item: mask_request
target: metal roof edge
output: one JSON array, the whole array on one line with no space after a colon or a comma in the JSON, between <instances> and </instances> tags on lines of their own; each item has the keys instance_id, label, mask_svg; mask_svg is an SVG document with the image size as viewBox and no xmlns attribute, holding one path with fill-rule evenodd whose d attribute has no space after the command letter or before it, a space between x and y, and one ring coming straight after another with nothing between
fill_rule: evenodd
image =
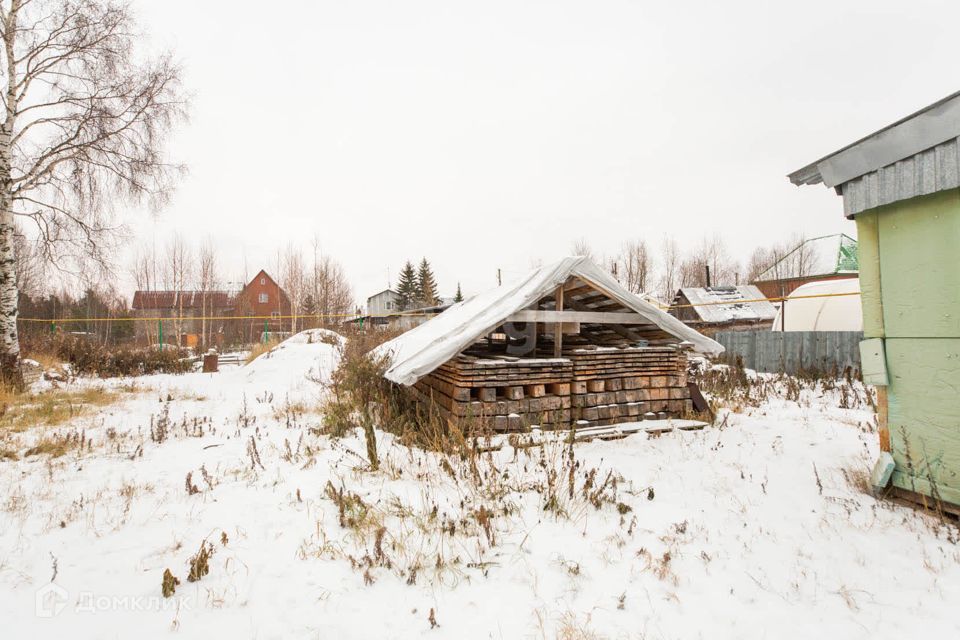
<instances>
[{"instance_id":1,"label":"metal roof edge","mask_svg":"<svg viewBox=\"0 0 960 640\"><path fill-rule=\"evenodd\" d=\"M828 187L833 187L937 145L953 137L960 136L960 91L957 91L872 133L857 140L787 175L788 179L796 186L824 183ZM932 118L917 118L941 108L949 113L937 114L938 118L947 117L947 122L939 119L931 123Z\"/></svg>"}]
</instances>

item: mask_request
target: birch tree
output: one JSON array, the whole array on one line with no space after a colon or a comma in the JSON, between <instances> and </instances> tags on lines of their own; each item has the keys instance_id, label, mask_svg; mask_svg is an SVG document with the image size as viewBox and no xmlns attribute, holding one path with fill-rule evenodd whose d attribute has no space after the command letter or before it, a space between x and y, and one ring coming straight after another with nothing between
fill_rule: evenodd
<instances>
[{"instance_id":1,"label":"birch tree","mask_svg":"<svg viewBox=\"0 0 960 640\"><path fill-rule=\"evenodd\" d=\"M287 294L290 304L291 322L290 320L291 333L296 333L298 329L298 319L303 305L304 297L307 291L307 277L305 272L303 258L300 249L291 244L286 249L280 261L280 274L281 286Z\"/></svg>"},{"instance_id":2,"label":"birch tree","mask_svg":"<svg viewBox=\"0 0 960 640\"><path fill-rule=\"evenodd\" d=\"M174 304L176 309L175 328L178 347L182 347L184 294L193 278L194 264L192 253L181 235L177 233L172 236L166 247L163 267L165 288L174 293Z\"/></svg>"},{"instance_id":3,"label":"birch tree","mask_svg":"<svg viewBox=\"0 0 960 640\"><path fill-rule=\"evenodd\" d=\"M183 116L184 104L179 87L180 70L168 55L150 58L138 55L134 45L139 40L130 8L109 0L0 0L0 92L3 112L0 127L0 380L15 386L22 386L20 367L14 222L18 217L34 222L44 257L55 265L69 256L82 256L104 262L110 233L117 230L111 205L120 201L162 203L181 168L165 161L162 144L171 126Z\"/></svg>"},{"instance_id":4,"label":"birch tree","mask_svg":"<svg viewBox=\"0 0 960 640\"><path fill-rule=\"evenodd\" d=\"M617 267L617 279L631 292L637 294L647 292L651 279L652 259L645 240L637 240L625 243L616 261Z\"/></svg>"},{"instance_id":5,"label":"birch tree","mask_svg":"<svg viewBox=\"0 0 960 640\"><path fill-rule=\"evenodd\" d=\"M197 273L201 299L201 342L204 349L208 348L210 336L208 330L210 324L207 319L213 312L213 295L219 282L219 275L216 248L211 238L208 237L200 246L197 258Z\"/></svg>"}]
</instances>

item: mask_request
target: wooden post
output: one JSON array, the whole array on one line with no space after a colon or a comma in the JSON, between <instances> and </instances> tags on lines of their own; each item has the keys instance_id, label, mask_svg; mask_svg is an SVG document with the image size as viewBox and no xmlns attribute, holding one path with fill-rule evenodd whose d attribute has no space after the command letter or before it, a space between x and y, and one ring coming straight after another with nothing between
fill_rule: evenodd
<instances>
[{"instance_id":1,"label":"wooden post","mask_svg":"<svg viewBox=\"0 0 960 640\"><path fill-rule=\"evenodd\" d=\"M877 402L878 430L880 450L884 452L891 452L891 448L890 435L888 421L888 407L887 386L877 386Z\"/></svg>"},{"instance_id":2,"label":"wooden post","mask_svg":"<svg viewBox=\"0 0 960 640\"><path fill-rule=\"evenodd\" d=\"M562 322L558 322L554 324L554 357L557 358L561 357L562 353ZM562 311L564 304L564 288L562 282L557 288L555 296L555 301L556 311Z\"/></svg>"}]
</instances>

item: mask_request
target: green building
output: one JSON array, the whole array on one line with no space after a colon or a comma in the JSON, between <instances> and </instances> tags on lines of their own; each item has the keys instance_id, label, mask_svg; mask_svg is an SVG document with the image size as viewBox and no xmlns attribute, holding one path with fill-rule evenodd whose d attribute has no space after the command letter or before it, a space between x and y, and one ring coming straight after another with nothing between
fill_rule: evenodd
<instances>
[{"instance_id":1,"label":"green building","mask_svg":"<svg viewBox=\"0 0 960 640\"><path fill-rule=\"evenodd\" d=\"M875 486L890 486L895 494L960 513L960 91L789 175L795 185L825 184L842 196L845 216L857 224L860 278L865 339L861 346L864 381L878 386L881 457L874 473Z\"/></svg>"}]
</instances>

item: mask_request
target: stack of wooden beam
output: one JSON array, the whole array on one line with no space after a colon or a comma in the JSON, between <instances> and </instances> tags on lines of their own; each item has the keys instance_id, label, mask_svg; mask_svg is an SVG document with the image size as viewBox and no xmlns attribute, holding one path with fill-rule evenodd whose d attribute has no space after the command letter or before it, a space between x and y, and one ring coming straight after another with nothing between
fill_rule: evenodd
<instances>
[{"instance_id":1,"label":"stack of wooden beam","mask_svg":"<svg viewBox=\"0 0 960 640\"><path fill-rule=\"evenodd\" d=\"M686 356L682 350L672 347L570 349L560 358L526 358L459 356L443 365L411 387L414 397L434 408L443 418L459 424L501 431L519 431L536 424L546 428L567 428L571 426L599 426L652 418L677 417L693 411L686 376Z\"/></svg>"}]
</instances>

